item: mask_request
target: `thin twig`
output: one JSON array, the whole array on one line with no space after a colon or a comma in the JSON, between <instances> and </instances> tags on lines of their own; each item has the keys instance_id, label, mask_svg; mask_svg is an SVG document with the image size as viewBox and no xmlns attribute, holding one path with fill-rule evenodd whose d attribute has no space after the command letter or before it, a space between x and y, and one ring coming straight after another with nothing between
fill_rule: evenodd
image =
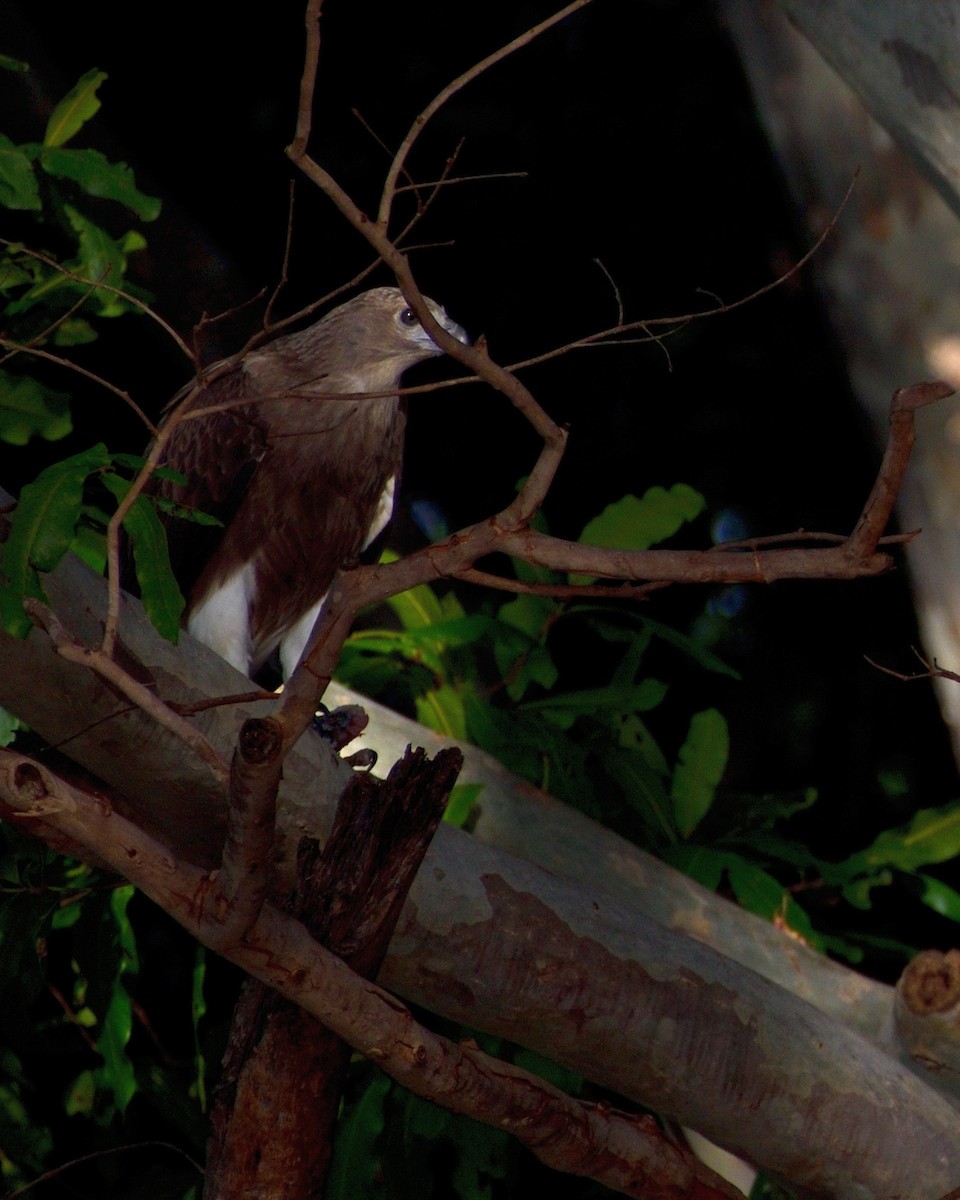
<instances>
[{"instance_id":1,"label":"thin twig","mask_svg":"<svg viewBox=\"0 0 960 1200\"><path fill-rule=\"evenodd\" d=\"M188 346L172 326L163 318L145 301L117 286L101 283L97 287L126 301L141 311L161 327L182 351L186 357L192 361L193 356ZM88 286L91 281L84 276L70 270L54 259L19 242L0 237L0 244L9 248L14 248L57 271L65 277Z\"/></svg>"},{"instance_id":2,"label":"thin twig","mask_svg":"<svg viewBox=\"0 0 960 1200\"><path fill-rule=\"evenodd\" d=\"M494 172L440 179L417 184L401 185L394 190L397 195L410 191L416 191L422 188L431 188L435 190L443 187L447 187L463 183L518 178L529 178L529 172L525 171Z\"/></svg>"},{"instance_id":3,"label":"thin twig","mask_svg":"<svg viewBox=\"0 0 960 1200\"><path fill-rule=\"evenodd\" d=\"M385 235L389 224L397 182L411 148L422 130L435 113L455 94L498 62L502 61L575 12L589 4L592 0L575 0L564 8L531 28L470 68L448 84L426 107L415 119L397 151L386 177L376 223Z\"/></svg>"},{"instance_id":4,"label":"thin twig","mask_svg":"<svg viewBox=\"0 0 960 1200\"><path fill-rule=\"evenodd\" d=\"M467 568L452 576L464 582L517 594L525 594L560 599L600 598L607 600L628 599L645 599L650 592L670 586L669 582L651 582L637 585L623 582L617 582L605 585L584 585L552 583L535 583L512 579L474 568Z\"/></svg>"},{"instance_id":5,"label":"thin twig","mask_svg":"<svg viewBox=\"0 0 960 1200\"><path fill-rule=\"evenodd\" d=\"M156 433L156 427L127 392L103 377L73 361L50 352L39 347L16 343L8 338L0 337L0 344L17 352L21 351L63 367L86 378L114 394L135 413L152 435Z\"/></svg>"}]
</instances>

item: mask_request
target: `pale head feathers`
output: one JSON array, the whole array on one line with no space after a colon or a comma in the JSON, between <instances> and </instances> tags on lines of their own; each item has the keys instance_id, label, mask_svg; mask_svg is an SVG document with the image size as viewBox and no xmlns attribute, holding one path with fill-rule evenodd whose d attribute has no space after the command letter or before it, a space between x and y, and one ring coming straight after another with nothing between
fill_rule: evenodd
<instances>
[{"instance_id":1,"label":"pale head feathers","mask_svg":"<svg viewBox=\"0 0 960 1200\"><path fill-rule=\"evenodd\" d=\"M442 353L397 288L383 287L367 290L329 312L323 319L303 331L288 335L247 356L244 362L245 371L268 378L281 359L288 389L294 374L298 386L330 391L329 382L336 379L340 392L382 392L398 386L401 374L419 362ZM445 330L463 343L468 340L463 329L449 318L441 306L427 298L432 315Z\"/></svg>"}]
</instances>

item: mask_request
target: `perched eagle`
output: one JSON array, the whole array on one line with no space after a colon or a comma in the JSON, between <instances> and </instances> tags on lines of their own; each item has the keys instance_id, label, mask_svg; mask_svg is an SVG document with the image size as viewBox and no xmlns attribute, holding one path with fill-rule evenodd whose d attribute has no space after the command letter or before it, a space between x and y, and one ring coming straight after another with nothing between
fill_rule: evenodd
<instances>
[{"instance_id":1,"label":"perched eagle","mask_svg":"<svg viewBox=\"0 0 960 1200\"><path fill-rule=\"evenodd\" d=\"M406 368L441 352L397 289L382 287L359 294L304 331L285 336L247 354L235 367L204 385L190 402L190 409L225 408L180 422L172 433L162 463L188 477L185 486L157 480L152 489L159 495L218 517L223 527L204 526L172 517L164 517L174 572L187 600L184 622L189 632L252 677L278 647L284 679L299 660L336 569L359 556L383 531L392 516L402 457L406 410L395 390ZM466 335L434 301L427 301L438 324L465 343ZM177 396L170 407L196 386L192 383Z\"/></svg>"}]
</instances>

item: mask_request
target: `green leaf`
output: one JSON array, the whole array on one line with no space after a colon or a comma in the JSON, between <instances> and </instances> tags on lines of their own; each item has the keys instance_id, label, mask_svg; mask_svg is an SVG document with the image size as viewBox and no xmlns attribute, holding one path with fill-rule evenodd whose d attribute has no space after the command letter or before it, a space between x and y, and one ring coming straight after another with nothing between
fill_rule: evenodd
<instances>
[{"instance_id":1,"label":"green leaf","mask_svg":"<svg viewBox=\"0 0 960 1200\"><path fill-rule=\"evenodd\" d=\"M726 766L729 753L729 735L726 719L715 709L710 709L693 715L687 737L679 753L679 761L673 776L672 795L675 819L681 833L685 838L694 830L710 807Z\"/></svg>"},{"instance_id":2,"label":"green leaf","mask_svg":"<svg viewBox=\"0 0 960 1200\"><path fill-rule=\"evenodd\" d=\"M529 594L522 594L502 605L497 614L499 620L514 627L534 639L543 636L559 609L559 605L547 598Z\"/></svg>"},{"instance_id":3,"label":"green leaf","mask_svg":"<svg viewBox=\"0 0 960 1200\"><path fill-rule=\"evenodd\" d=\"M42 267L38 262L22 252L20 247L12 246L4 249L0 255L0 295L5 296L11 295L19 289L34 284L42 274Z\"/></svg>"},{"instance_id":4,"label":"green leaf","mask_svg":"<svg viewBox=\"0 0 960 1200\"><path fill-rule=\"evenodd\" d=\"M117 289L122 283L126 262L123 251L116 241L102 228L70 205L64 205L64 212L78 239L79 255L65 265L92 284L106 284ZM113 293L95 287L94 294L100 306L100 316L115 316L128 310L128 303Z\"/></svg>"},{"instance_id":5,"label":"green leaf","mask_svg":"<svg viewBox=\"0 0 960 1200\"><path fill-rule=\"evenodd\" d=\"M688 843L674 843L666 848L663 855L664 861L690 877L709 890L716 891L721 887L729 857L729 851Z\"/></svg>"},{"instance_id":6,"label":"green leaf","mask_svg":"<svg viewBox=\"0 0 960 1200\"><path fill-rule=\"evenodd\" d=\"M921 872L918 877L923 886L921 897L923 903L937 913L956 922L960 922L960 893L938 880Z\"/></svg>"},{"instance_id":7,"label":"green leaf","mask_svg":"<svg viewBox=\"0 0 960 1200\"><path fill-rule=\"evenodd\" d=\"M117 1109L124 1112L137 1089L135 1070L126 1050L132 1031L132 1001L124 986L117 980L111 1002L104 1017L101 1032L96 1043L97 1049L104 1059L103 1065L99 1073L101 1081L112 1092Z\"/></svg>"},{"instance_id":8,"label":"green leaf","mask_svg":"<svg viewBox=\"0 0 960 1200\"><path fill-rule=\"evenodd\" d=\"M606 747L602 757L603 771L616 785L630 811L642 821L649 831L649 839L658 843L665 839L667 843L675 842L677 835L672 819L672 808L666 787L666 770L659 771L659 764L651 761L644 749L632 749L628 747Z\"/></svg>"},{"instance_id":9,"label":"green leaf","mask_svg":"<svg viewBox=\"0 0 960 1200\"><path fill-rule=\"evenodd\" d=\"M622 717L618 739L621 747L637 752L653 771L665 779L669 774L669 767L665 756L656 740L646 724L636 713L628 713Z\"/></svg>"},{"instance_id":10,"label":"green leaf","mask_svg":"<svg viewBox=\"0 0 960 1200\"><path fill-rule=\"evenodd\" d=\"M628 714L651 710L660 704L668 689L665 683L652 678L643 680L640 684L627 687L608 687L563 693L528 702L519 707L523 710L547 711L557 709L569 711L579 715L595 715L607 711Z\"/></svg>"},{"instance_id":11,"label":"green leaf","mask_svg":"<svg viewBox=\"0 0 960 1200\"><path fill-rule=\"evenodd\" d=\"M76 134L79 130L100 109L100 101L96 94L100 86L108 78L107 73L94 69L84 74L71 91L57 104L48 121L44 137L44 145L50 147L62 146Z\"/></svg>"},{"instance_id":12,"label":"green leaf","mask_svg":"<svg viewBox=\"0 0 960 1200\"><path fill-rule=\"evenodd\" d=\"M99 574L103 574L107 566L106 549L106 538L101 529L93 528L82 519L75 531L74 537L71 542L70 551ZM87 515L90 507L84 504L83 515Z\"/></svg>"},{"instance_id":13,"label":"green leaf","mask_svg":"<svg viewBox=\"0 0 960 1200\"><path fill-rule=\"evenodd\" d=\"M206 949L201 943L196 948L194 968L192 978L191 1011L194 1045L195 1078L193 1088L202 1112L207 1112L206 1075L206 1059L202 1049L200 1037L200 1022L206 1014L207 1009L204 988L206 977Z\"/></svg>"},{"instance_id":14,"label":"green leaf","mask_svg":"<svg viewBox=\"0 0 960 1200\"><path fill-rule=\"evenodd\" d=\"M89 1115L93 1109L97 1090L94 1073L89 1070L85 1070L74 1080L65 1097L64 1104L64 1110L68 1116Z\"/></svg>"},{"instance_id":15,"label":"green leaf","mask_svg":"<svg viewBox=\"0 0 960 1200\"><path fill-rule=\"evenodd\" d=\"M99 151L92 149L65 149L58 147L48 147L41 150L38 160L43 169L53 177L73 181L89 195L118 202L132 211L143 221L152 221L159 215L161 204L159 199L146 195L137 189L133 171L124 163L111 161Z\"/></svg>"},{"instance_id":16,"label":"green leaf","mask_svg":"<svg viewBox=\"0 0 960 1200\"><path fill-rule=\"evenodd\" d=\"M38 435L49 441L60 440L72 431L72 423L66 394L51 390L33 378L19 376L0 370L0 438L13 445L25 445L32 436Z\"/></svg>"},{"instance_id":17,"label":"green leaf","mask_svg":"<svg viewBox=\"0 0 960 1200\"><path fill-rule=\"evenodd\" d=\"M685 484L676 484L668 490L658 486L648 490L641 499L631 494L610 505L584 527L579 539L583 543L608 548L644 550L674 535L684 523L694 520L705 509L705 501L701 495Z\"/></svg>"},{"instance_id":18,"label":"green leaf","mask_svg":"<svg viewBox=\"0 0 960 1200\"><path fill-rule=\"evenodd\" d=\"M17 730L22 727L21 722L13 714L0 707L0 746L9 746L15 739Z\"/></svg>"},{"instance_id":19,"label":"green leaf","mask_svg":"<svg viewBox=\"0 0 960 1200\"><path fill-rule=\"evenodd\" d=\"M438 598L428 585L419 585L414 588L388 599L389 606L396 615L405 629L414 629L436 624L442 620L443 615Z\"/></svg>"},{"instance_id":20,"label":"green leaf","mask_svg":"<svg viewBox=\"0 0 960 1200\"><path fill-rule=\"evenodd\" d=\"M17 73L24 73L28 72L30 68L28 63L14 58L4 54L0 54L0 69L5 69Z\"/></svg>"},{"instance_id":21,"label":"green leaf","mask_svg":"<svg viewBox=\"0 0 960 1200\"><path fill-rule=\"evenodd\" d=\"M660 623L645 617L642 620L643 627L657 637L684 652L703 668L712 672L724 675L739 681L741 677L740 673L730 667L712 652L696 640Z\"/></svg>"},{"instance_id":22,"label":"green leaf","mask_svg":"<svg viewBox=\"0 0 960 1200\"><path fill-rule=\"evenodd\" d=\"M10 209L41 211L42 205L39 189L32 162L27 154L7 137L0 133L0 206Z\"/></svg>"},{"instance_id":23,"label":"green leaf","mask_svg":"<svg viewBox=\"0 0 960 1200\"><path fill-rule=\"evenodd\" d=\"M554 601L532 595L521 595L499 607L498 624L492 629L495 634L493 648L497 667L506 684L507 695L516 702L522 699L531 683L535 683L548 692L556 684L559 672L553 657L545 644L546 635L560 608Z\"/></svg>"},{"instance_id":24,"label":"green leaf","mask_svg":"<svg viewBox=\"0 0 960 1200\"><path fill-rule=\"evenodd\" d=\"M70 547L82 507L84 485L88 475L109 463L105 445L99 444L89 450L48 467L31 483L24 487L12 518L10 535L3 548L3 569L6 580L0 592L0 611L5 629L14 636L25 637L31 625L21 605L25 594L44 600L38 573L52 571Z\"/></svg>"},{"instance_id":25,"label":"green leaf","mask_svg":"<svg viewBox=\"0 0 960 1200\"><path fill-rule=\"evenodd\" d=\"M135 937L127 912L128 905L134 894L133 886L128 885L116 889L111 893L109 906L112 922L111 937L119 951L114 978L110 982L110 1000L102 1019L96 1046L103 1059L103 1064L95 1073L95 1081L110 1091L117 1110L124 1112L138 1087L133 1063L127 1052L133 1026L133 1013L131 997L122 982L122 976L138 971L138 958Z\"/></svg>"},{"instance_id":26,"label":"green leaf","mask_svg":"<svg viewBox=\"0 0 960 1200\"><path fill-rule=\"evenodd\" d=\"M823 939L813 927L808 916L777 879L742 855L731 850L682 843L669 847L664 857L672 865L711 890L716 891L727 878L739 904L744 908L791 931L811 945L822 949Z\"/></svg>"},{"instance_id":27,"label":"green leaf","mask_svg":"<svg viewBox=\"0 0 960 1200\"><path fill-rule=\"evenodd\" d=\"M806 913L793 899L788 891L771 875L760 867L738 855L730 854L727 858L726 871L738 903L744 908L768 920L794 932L810 945L819 946L820 940Z\"/></svg>"},{"instance_id":28,"label":"green leaf","mask_svg":"<svg viewBox=\"0 0 960 1200\"><path fill-rule=\"evenodd\" d=\"M447 684L440 687L432 689L416 700L416 714L419 721L445 735L460 740L467 740L466 723L462 698L456 689Z\"/></svg>"},{"instance_id":29,"label":"green leaf","mask_svg":"<svg viewBox=\"0 0 960 1200\"><path fill-rule=\"evenodd\" d=\"M77 240L78 254L72 259L63 263L63 269L45 267L36 273L35 281L27 291L8 303L5 311L7 316L19 316L43 302L52 303L61 292L72 300L77 296L90 299L98 306L98 315L112 318L140 307L128 296L98 285L103 284L118 290L123 283L128 253L144 244L139 235L134 245L127 236L118 242L102 228L71 205L64 203L62 211ZM137 290L128 286L130 295Z\"/></svg>"},{"instance_id":30,"label":"green leaf","mask_svg":"<svg viewBox=\"0 0 960 1200\"><path fill-rule=\"evenodd\" d=\"M477 801L483 789L484 784L476 783L457 785L453 788L443 817L444 821L459 828L464 827L470 819Z\"/></svg>"},{"instance_id":31,"label":"green leaf","mask_svg":"<svg viewBox=\"0 0 960 1200\"><path fill-rule=\"evenodd\" d=\"M842 887L842 894L845 900L853 906L862 910L869 910L872 906L872 890L877 887L889 886L893 881L893 874L890 870L882 869L870 875L857 878Z\"/></svg>"},{"instance_id":32,"label":"green leaf","mask_svg":"<svg viewBox=\"0 0 960 1200\"><path fill-rule=\"evenodd\" d=\"M178 642L181 618L185 607L185 601L175 578L170 561L165 531L150 501L142 493L136 499L123 520L123 526L131 541L136 574L144 607L151 622L161 635L174 644ZM120 501L129 492L130 482L109 471L102 476L103 483Z\"/></svg>"},{"instance_id":33,"label":"green leaf","mask_svg":"<svg viewBox=\"0 0 960 1200\"><path fill-rule=\"evenodd\" d=\"M339 1126L324 1200L355 1200L359 1197L369 1198L381 1194L375 1183L380 1172L380 1157L375 1148L384 1127L384 1105L390 1089L390 1080L379 1074L370 1081L360 1100L349 1110Z\"/></svg>"},{"instance_id":34,"label":"green leaf","mask_svg":"<svg viewBox=\"0 0 960 1200\"><path fill-rule=\"evenodd\" d=\"M115 453L112 460L116 466L129 470L134 473L139 473L146 464L146 457L142 455L136 455L128 453ZM154 467L152 478L164 480L182 486L187 485L188 477L184 474L168 467Z\"/></svg>"},{"instance_id":35,"label":"green leaf","mask_svg":"<svg viewBox=\"0 0 960 1200\"><path fill-rule=\"evenodd\" d=\"M86 319L77 316L73 316L58 322L53 332L53 344L57 346L71 346L87 344L97 339L97 333Z\"/></svg>"},{"instance_id":36,"label":"green leaf","mask_svg":"<svg viewBox=\"0 0 960 1200\"><path fill-rule=\"evenodd\" d=\"M42 1171L45 1159L53 1149L53 1141L49 1128L38 1123L23 1101L34 1089L31 1079L17 1056L7 1049L0 1053L0 1142L3 1146L3 1179L6 1184L25 1183L22 1171L35 1175Z\"/></svg>"},{"instance_id":37,"label":"green leaf","mask_svg":"<svg viewBox=\"0 0 960 1200\"><path fill-rule=\"evenodd\" d=\"M839 864L833 864L823 872L826 878L828 869L832 879L838 874L846 876L888 866L912 873L922 865L943 862L960 854L960 802L941 807L918 811L908 826L881 832L869 847Z\"/></svg>"}]
</instances>

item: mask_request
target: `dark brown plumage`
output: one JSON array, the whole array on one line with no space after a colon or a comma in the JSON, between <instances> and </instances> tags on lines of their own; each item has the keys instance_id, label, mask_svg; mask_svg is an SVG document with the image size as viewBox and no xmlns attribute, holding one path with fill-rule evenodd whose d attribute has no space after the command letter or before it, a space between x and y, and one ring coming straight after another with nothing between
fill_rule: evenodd
<instances>
[{"instance_id":1,"label":"dark brown plumage","mask_svg":"<svg viewBox=\"0 0 960 1200\"><path fill-rule=\"evenodd\" d=\"M226 410L182 421L171 435L164 462L188 477L186 486L157 483L157 493L220 518L223 529L166 518L171 561L187 601L185 624L191 633L251 676L279 646L284 678L295 667L336 569L355 558L379 535L390 519L401 466L405 412L398 396L362 397L355 394L395 390L405 369L441 351L427 335L397 288L376 288L358 295L304 331L283 337L245 356L236 367L210 382L190 403L191 410L229 403ZM465 342L465 333L431 300L433 315L448 332Z\"/></svg>"}]
</instances>

